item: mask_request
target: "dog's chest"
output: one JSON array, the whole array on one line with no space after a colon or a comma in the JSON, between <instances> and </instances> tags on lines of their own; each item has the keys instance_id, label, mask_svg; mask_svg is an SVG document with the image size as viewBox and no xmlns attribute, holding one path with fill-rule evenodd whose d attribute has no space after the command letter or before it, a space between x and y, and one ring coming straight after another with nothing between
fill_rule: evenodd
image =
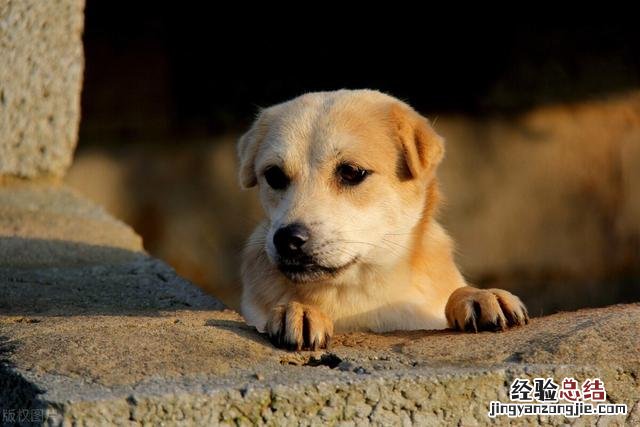
<instances>
[{"instance_id":1,"label":"dog's chest","mask_svg":"<svg viewBox=\"0 0 640 427\"><path fill-rule=\"evenodd\" d=\"M368 287L364 292L358 289L343 290L327 294L320 302L320 308L333 319L336 332L361 331L386 332L396 330L438 329L446 328L446 322L443 303L429 296L419 289L409 287L397 288L389 290L385 289Z\"/></svg>"}]
</instances>

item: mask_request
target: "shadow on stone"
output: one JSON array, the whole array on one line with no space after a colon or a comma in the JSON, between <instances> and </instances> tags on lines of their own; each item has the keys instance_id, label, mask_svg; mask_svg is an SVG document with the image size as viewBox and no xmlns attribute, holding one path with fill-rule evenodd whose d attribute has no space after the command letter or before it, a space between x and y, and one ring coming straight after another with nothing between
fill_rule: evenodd
<instances>
[{"instance_id":1,"label":"shadow on stone","mask_svg":"<svg viewBox=\"0 0 640 427\"><path fill-rule=\"evenodd\" d=\"M248 325L243 321L219 319L208 319L205 324L207 326L227 330L239 336L239 337L248 339L258 344L270 346L272 345L265 334L258 333L254 327Z\"/></svg>"},{"instance_id":2,"label":"shadow on stone","mask_svg":"<svg viewBox=\"0 0 640 427\"><path fill-rule=\"evenodd\" d=\"M23 411L36 408L40 408L41 404L38 401L38 395L44 393L44 390L25 380L14 368L13 364L9 361L8 356L15 351L16 344L7 337L0 335L0 410L2 425L11 421L9 418L14 418L18 423L20 414L14 413L18 408Z\"/></svg>"},{"instance_id":3,"label":"shadow on stone","mask_svg":"<svg viewBox=\"0 0 640 427\"><path fill-rule=\"evenodd\" d=\"M178 275L168 266L144 253L115 247L94 245L69 241L11 237L0 237L0 315L46 316L105 315L152 315L161 311L190 310L218 310L224 308L221 303Z\"/></svg>"},{"instance_id":4,"label":"shadow on stone","mask_svg":"<svg viewBox=\"0 0 640 427\"><path fill-rule=\"evenodd\" d=\"M0 236L0 268L12 267L16 268L27 269L54 267L64 268L93 266L128 263L143 258L146 254L118 247L97 245L64 240L31 238L7 236Z\"/></svg>"}]
</instances>

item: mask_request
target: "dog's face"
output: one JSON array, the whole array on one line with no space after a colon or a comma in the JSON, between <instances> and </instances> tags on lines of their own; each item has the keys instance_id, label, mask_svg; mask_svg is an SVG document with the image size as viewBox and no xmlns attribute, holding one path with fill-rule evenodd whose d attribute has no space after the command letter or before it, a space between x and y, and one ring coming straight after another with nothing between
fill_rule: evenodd
<instances>
[{"instance_id":1,"label":"dog's face","mask_svg":"<svg viewBox=\"0 0 640 427\"><path fill-rule=\"evenodd\" d=\"M442 140L435 133L426 120L405 104L389 96L373 91L344 91L307 94L290 101L263 110L250 130L238 142L241 185L246 188L258 185L262 204L269 221L269 230L263 243L269 258L286 277L294 282L335 280L360 266L392 264L408 248L413 230L424 214L426 189L443 154Z\"/></svg>"}]
</instances>

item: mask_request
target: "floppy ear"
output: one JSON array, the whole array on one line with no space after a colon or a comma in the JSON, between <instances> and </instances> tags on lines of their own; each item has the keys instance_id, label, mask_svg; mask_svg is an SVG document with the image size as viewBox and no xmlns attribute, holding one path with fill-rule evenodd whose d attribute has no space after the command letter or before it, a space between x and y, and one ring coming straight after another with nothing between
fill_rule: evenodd
<instances>
[{"instance_id":1,"label":"floppy ear","mask_svg":"<svg viewBox=\"0 0 640 427\"><path fill-rule=\"evenodd\" d=\"M241 188L246 189L253 187L257 184L257 178L255 168L255 161L259 145L266 132L266 115L263 110L258 116L250 128L245 134L241 136L237 144L237 150L239 161L239 181Z\"/></svg>"},{"instance_id":2,"label":"floppy ear","mask_svg":"<svg viewBox=\"0 0 640 427\"><path fill-rule=\"evenodd\" d=\"M431 177L444 155L444 139L435 132L427 119L409 107L401 104L394 104L391 109L391 116L406 166L411 178Z\"/></svg>"}]
</instances>

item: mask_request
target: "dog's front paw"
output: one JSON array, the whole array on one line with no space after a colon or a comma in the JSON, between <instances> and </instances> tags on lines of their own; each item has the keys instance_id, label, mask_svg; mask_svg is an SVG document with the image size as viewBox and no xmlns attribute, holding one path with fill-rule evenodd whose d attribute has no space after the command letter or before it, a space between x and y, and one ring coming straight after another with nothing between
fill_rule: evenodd
<instances>
[{"instance_id":1,"label":"dog's front paw","mask_svg":"<svg viewBox=\"0 0 640 427\"><path fill-rule=\"evenodd\" d=\"M266 331L269 336L271 341L275 346L292 350L316 350L320 348L328 348L333 332L333 322L323 313L314 307L294 302L289 302L291 303L279 305L272 309L266 327Z\"/></svg>"},{"instance_id":2,"label":"dog's front paw","mask_svg":"<svg viewBox=\"0 0 640 427\"><path fill-rule=\"evenodd\" d=\"M483 330L497 331L506 329L508 327L527 324L529 320L527 309L518 297L505 290L497 289L478 289L470 287L464 287L456 290L450 296L445 309L446 318L450 327L455 329L476 332Z\"/></svg>"}]
</instances>

